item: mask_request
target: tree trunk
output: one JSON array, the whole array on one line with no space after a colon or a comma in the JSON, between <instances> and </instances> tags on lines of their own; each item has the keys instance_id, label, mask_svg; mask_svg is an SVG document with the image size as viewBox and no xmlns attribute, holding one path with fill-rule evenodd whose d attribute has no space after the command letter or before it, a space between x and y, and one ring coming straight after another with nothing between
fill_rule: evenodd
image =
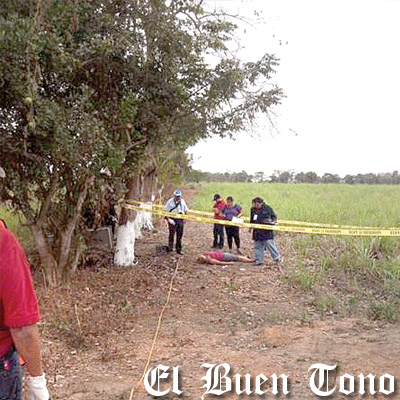
<instances>
[{"instance_id":1,"label":"tree trunk","mask_svg":"<svg viewBox=\"0 0 400 400\"><path fill-rule=\"evenodd\" d=\"M145 176L144 181L143 197L145 201L154 201L156 194L156 185L157 179L156 168L154 168L148 172Z\"/></svg>"},{"instance_id":2,"label":"tree trunk","mask_svg":"<svg viewBox=\"0 0 400 400\"><path fill-rule=\"evenodd\" d=\"M123 208L121 215L120 224L117 229L117 243L115 252L114 263L119 266L129 266L134 264L135 256L134 249L135 239L141 238L141 232L142 228L149 230L153 230L152 215L150 212L137 212L133 213ZM151 201L154 195L155 175L155 169L145 175L141 175L131 178L128 184L128 191L127 198L131 200Z\"/></svg>"},{"instance_id":3,"label":"tree trunk","mask_svg":"<svg viewBox=\"0 0 400 400\"><path fill-rule=\"evenodd\" d=\"M133 265L135 260L135 253L134 249L135 241L135 230L133 221L127 220L126 224L118 226L116 233L117 240L115 252L114 261L115 265L120 266L127 267Z\"/></svg>"},{"instance_id":4,"label":"tree trunk","mask_svg":"<svg viewBox=\"0 0 400 400\"><path fill-rule=\"evenodd\" d=\"M128 192L125 199L138 200L139 192L139 185L140 181L138 176L135 176L130 178L128 184ZM121 213L119 225L124 225L129 221L127 220L133 221L136 215L136 211L130 211L125 208L122 208Z\"/></svg>"},{"instance_id":5,"label":"tree trunk","mask_svg":"<svg viewBox=\"0 0 400 400\"><path fill-rule=\"evenodd\" d=\"M134 250L135 238L134 220L137 213L126 209L127 208L122 208L120 222L116 230L116 246L114 260L115 265L120 266L130 266L134 264L135 256ZM138 200L140 189L140 179L139 175L134 177L131 177L128 183L128 188L127 199L131 199Z\"/></svg>"},{"instance_id":6,"label":"tree trunk","mask_svg":"<svg viewBox=\"0 0 400 400\"><path fill-rule=\"evenodd\" d=\"M32 231L40 257L44 275L46 284L51 287L57 286L59 279L58 272L57 263L51 251L51 248L48 242L43 230L39 225L35 224L31 224Z\"/></svg>"},{"instance_id":7,"label":"tree trunk","mask_svg":"<svg viewBox=\"0 0 400 400\"><path fill-rule=\"evenodd\" d=\"M139 191L139 195L137 199L136 200L144 201L144 193L145 181L145 177L142 173L139 177L139 187L138 185Z\"/></svg>"},{"instance_id":8,"label":"tree trunk","mask_svg":"<svg viewBox=\"0 0 400 400\"><path fill-rule=\"evenodd\" d=\"M76 206L74 215L70 219L67 224L65 228L61 233L61 243L60 247L59 256L58 267L59 273L62 277L66 278L68 274L69 262L70 258L71 246L74 231L81 217L82 212L82 208L87 195L88 188L93 184L94 179L95 178L91 177L87 178L79 190L78 198Z\"/></svg>"}]
</instances>

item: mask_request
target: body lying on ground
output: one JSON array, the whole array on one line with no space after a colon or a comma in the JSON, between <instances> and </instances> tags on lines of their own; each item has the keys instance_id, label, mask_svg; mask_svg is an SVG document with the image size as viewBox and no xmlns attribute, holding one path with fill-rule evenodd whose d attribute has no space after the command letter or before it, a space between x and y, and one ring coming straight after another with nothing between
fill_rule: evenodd
<instances>
[{"instance_id":1,"label":"body lying on ground","mask_svg":"<svg viewBox=\"0 0 400 400\"><path fill-rule=\"evenodd\" d=\"M198 263L217 265L223 265L232 264L235 262L250 263L255 261L246 256L228 253L229 252L213 251L208 251L199 256L197 259Z\"/></svg>"}]
</instances>

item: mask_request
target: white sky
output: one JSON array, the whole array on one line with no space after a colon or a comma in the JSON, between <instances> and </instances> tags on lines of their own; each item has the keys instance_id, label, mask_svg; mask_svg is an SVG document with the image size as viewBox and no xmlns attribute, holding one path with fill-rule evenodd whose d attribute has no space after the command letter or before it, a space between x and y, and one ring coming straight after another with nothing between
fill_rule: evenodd
<instances>
[{"instance_id":1,"label":"white sky","mask_svg":"<svg viewBox=\"0 0 400 400\"><path fill-rule=\"evenodd\" d=\"M274 170L314 171L321 175L326 172L335 173L340 175L373 172L389 172L400 169L400 6L400 1L382 0L377 1L323 0L306 1L302 0L206 0L206 4L224 8L231 12L251 17L254 9L259 11L264 22L253 26L243 25L238 33L243 49L239 56L245 60L256 60L266 53L275 54L280 60L274 80L283 90L286 96L281 105L275 108L275 130L270 128L266 119L261 117L255 130L257 140L244 132L235 142L229 139L211 139L204 141L189 149L195 160L193 167L204 171L217 172L246 170L249 174L260 170L270 175Z\"/></svg>"}]
</instances>

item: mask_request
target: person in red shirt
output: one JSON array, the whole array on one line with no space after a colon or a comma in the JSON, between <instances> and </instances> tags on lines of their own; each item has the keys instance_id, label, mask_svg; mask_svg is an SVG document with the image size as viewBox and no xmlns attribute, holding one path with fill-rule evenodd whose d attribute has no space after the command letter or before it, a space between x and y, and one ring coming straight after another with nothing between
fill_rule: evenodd
<instances>
[{"instance_id":1,"label":"person in red shirt","mask_svg":"<svg viewBox=\"0 0 400 400\"><path fill-rule=\"evenodd\" d=\"M224 225L215 223L213 231L214 239L212 247L222 249L224 246ZM223 216L222 209L226 207L226 203L219 194L214 194L214 204L213 206L214 218L221 220L225 219L224 214Z\"/></svg>"},{"instance_id":2,"label":"person in red shirt","mask_svg":"<svg viewBox=\"0 0 400 400\"><path fill-rule=\"evenodd\" d=\"M39 308L31 277L29 266L23 249L11 232L7 229L4 224L0 224L0 395L0 399L20 400L22 396L22 369L19 362L18 354L24 359L30 376L26 379L27 396L28 400L49 400L49 395L46 384L46 379L42 369L40 351L40 338L37 324L40 318Z\"/></svg>"}]
</instances>

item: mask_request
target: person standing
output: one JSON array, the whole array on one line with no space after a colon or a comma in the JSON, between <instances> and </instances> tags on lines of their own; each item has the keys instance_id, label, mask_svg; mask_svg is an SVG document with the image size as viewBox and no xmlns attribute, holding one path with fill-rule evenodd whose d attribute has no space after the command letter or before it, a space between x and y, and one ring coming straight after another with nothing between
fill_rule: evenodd
<instances>
[{"instance_id":1,"label":"person standing","mask_svg":"<svg viewBox=\"0 0 400 400\"><path fill-rule=\"evenodd\" d=\"M278 264L281 260L280 254L274 242L274 234L273 230L261 229L253 229L254 251L256 265L262 265L264 262L264 258L265 250L268 249L275 263ZM264 199L257 197L252 200L253 206L251 209L250 223L275 225L277 217L272 208L264 203Z\"/></svg>"},{"instance_id":2,"label":"person standing","mask_svg":"<svg viewBox=\"0 0 400 400\"><path fill-rule=\"evenodd\" d=\"M239 219L243 215L242 211L242 207L239 205L234 203L234 199L231 196L227 197L226 206L222 210L225 219L231 221L234 217ZM238 254L242 254L240 247L240 243L239 226L232 226L226 225L225 227L228 245L229 249L232 250L233 244L234 239Z\"/></svg>"},{"instance_id":3,"label":"person standing","mask_svg":"<svg viewBox=\"0 0 400 400\"><path fill-rule=\"evenodd\" d=\"M24 359L30 376L25 381L28 400L49 400L49 395L45 375L42 368L40 349L40 336L37 324L40 319L39 308L28 263L23 249L12 233L6 228L5 224L1 224L0 231L0 395L0 399L18 400L22 399L22 368L19 361L19 356Z\"/></svg>"},{"instance_id":4,"label":"person standing","mask_svg":"<svg viewBox=\"0 0 400 400\"><path fill-rule=\"evenodd\" d=\"M176 233L176 252L182 255L182 240L184 228L184 220L179 218L175 218L165 217L168 223L169 231L169 240L168 249L170 252L173 251L174 239ZM173 194L173 196L166 203L164 209L166 212L183 215L187 215L188 208L185 201L182 197L182 192L178 189L176 189Z\"/></svg>"},{"instance_id":5,"label":"person standing","mask_svg":"<svg viewBox=\"0 0 400 400\"><path fill-rule=\"evenodd\" d=\"M214 239L212 247L222 249L224 246L224 225L215 223L214 226L213 233ZM214 204L213 206L214 218L218 220L223 220L224 218L222 211L222 209L226 206L226 202L223 200L219 194L214 194Z\"/></svg>"}]
</instances>

